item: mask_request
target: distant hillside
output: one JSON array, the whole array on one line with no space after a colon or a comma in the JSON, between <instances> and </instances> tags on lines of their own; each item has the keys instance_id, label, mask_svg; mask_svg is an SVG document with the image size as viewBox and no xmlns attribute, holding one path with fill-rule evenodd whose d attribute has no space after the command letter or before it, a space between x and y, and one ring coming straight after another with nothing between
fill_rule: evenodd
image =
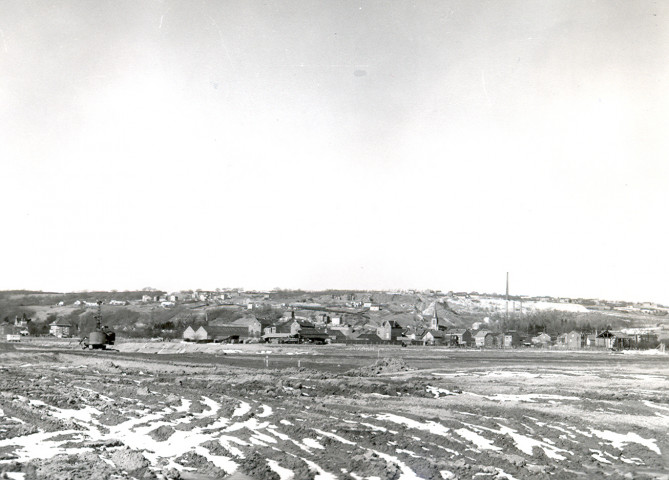
<instances>
[{"instance_id":1,"label":"distant hillside","mask_svg":"<svg viewBox=\"0 0 669 480\"><path fill-rule=\"evenodd\" d=\"M31 330L37 334L48 332L48 324L58 320L70 323L78 334L92 328L96 307L74 305L76 301L95 303L98 299L104 302L102 309L103 321L123 336L177 336L188 325L201 325L209 322L223 324L250 314L268 320L274 320L291 311L315 323L339 316L342 323L358 328L366 327L373 329L387 320L419 328L428 328L436 311L441 324L451 329L479 327L498 331L514 329L524 332L546 331L559 334L574 329L589 331L606 328L669 325L667 311L660 306L644 308L630 304L588 301L587 306L570 300L557 302L549 298L535 299L514 297L507 303L501 295L455 293L443 294L434 292L400 293L331 290L326 292L285 291L267 292L210 292L195 304L189 291L179 295L177 302L165 309L158 301L143 302L141 297L148 295L153 298L164 293L159 291L95 292L60 293L15 290L0 292L0 322L13 322L14 318L25 316L33 320ZM112 300L128 305L110 305Z\"/></svg>"}]
</instances>

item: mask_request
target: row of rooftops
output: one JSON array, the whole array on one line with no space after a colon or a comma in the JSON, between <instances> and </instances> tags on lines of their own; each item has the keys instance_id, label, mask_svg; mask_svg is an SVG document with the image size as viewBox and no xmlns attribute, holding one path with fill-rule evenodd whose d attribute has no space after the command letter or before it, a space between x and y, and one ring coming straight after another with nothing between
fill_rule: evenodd
<instances>
[{"instance_id":1,"label":"row of rooftops","mask_svg":"<svg viewBox=\"0 0 669 480\"><path fill-rule=\"evenodd\" d=\"M513 337L515 341L531 341L535 343L550 343L564 339L576 337L584 339L589 338L610 338L627 339L635 337L619 331L604 330L595 334L590 334L574 331L556 336L551 336L545 333L540 333L536 335L522 335L517 331L493 332L488 330L472 331L466 328L443 330L411 327L403 328L398 323L384 322L385 326L390 328L390 337L385 336L382 332L384 325L379 327L374 331L367 328L354 329L350 327L318 327L308 321L301 319L293 319L274 322L263 320L244 318L238 323L233 323L226 325L214 325L200 327L211 337L226 337L237 336L241 338L252 336L265 339L282 338L293 336L306 339L332 337L344 340L369 339L374 341L393 340L405 340L420 341L429 336L433 340L445 339L457 337L460 343L473 343L478 339L483 339L487 336L500 337ZM257 322L256 335L252 333L250 327L254 320Z\"/></svg>"}]
</instances>

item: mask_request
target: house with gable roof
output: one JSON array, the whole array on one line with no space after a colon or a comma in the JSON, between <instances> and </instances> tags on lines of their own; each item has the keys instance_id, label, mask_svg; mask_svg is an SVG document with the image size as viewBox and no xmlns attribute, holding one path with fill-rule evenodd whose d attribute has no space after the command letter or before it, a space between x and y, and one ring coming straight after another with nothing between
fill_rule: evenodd
<instances>
[{"instance_id":1,"label":"house with gable roof","mask_svg":"<svg viewBox=\"0 0 669 480\"><path fill-rule=\"evenodd\" d=\"M495 342L494 335L491 331L487 330L482 330L474 334L475 346L481 348L492 348Z\"/></svg>"},{"instance_id":2,"label":"house with gable roof","mask_svg":"<svg viewBox=\"0 0 669 480\"><path fill-rule=\"evenodd\" d=\"M447 343L452 346L463 347L469 347L474 345L474 338L471 333L470 329L455 329L447 332L448 336Z\"/></svg>"},{"instance_id":3,"label":"house with gable roof","mask_svg":"<svg viewBox=\"0 0 669 480\"><path fill-rule=\"evenodd\" d=\"M395 341L398 337L402 337L404 329L400 324L395 321L391 321L385 320L381 326L376 329L376 333L382 340L391 341Z\"/></svg>"}]
</instances>

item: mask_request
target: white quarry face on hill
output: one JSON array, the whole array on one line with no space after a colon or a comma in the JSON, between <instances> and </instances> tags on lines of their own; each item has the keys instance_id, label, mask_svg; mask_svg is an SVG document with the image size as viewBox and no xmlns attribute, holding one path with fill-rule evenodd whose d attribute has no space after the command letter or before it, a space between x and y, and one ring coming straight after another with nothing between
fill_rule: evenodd
<instances>
[{"instance_id":1,"label":"white quarry face on hill","mask_svg":"<svg viewBox=\"0 0 669 480\"><path fill-rule=\"evenodd\" d=\"M509 300L508 304L510 310L518 310L522 307L523 312L536 311L548 311L553 310L576 313L585 313L589 311L585 306L579 304L536 301L524 301L522 302ZM475 301L471 299L463 298L448 299L448 303L456 310L463 309L474 312L477 311L500 312L506 311L507 303L505 299L501 298L479 298ZM433 304L425 310L432 315L434 311Z\"/></svg>"}]
</instances>

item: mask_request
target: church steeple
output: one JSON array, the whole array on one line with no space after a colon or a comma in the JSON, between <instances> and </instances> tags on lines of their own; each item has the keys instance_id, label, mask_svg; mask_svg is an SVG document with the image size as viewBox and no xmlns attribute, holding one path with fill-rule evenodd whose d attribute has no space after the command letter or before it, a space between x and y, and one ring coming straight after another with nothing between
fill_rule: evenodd
<instances>
[{"instance_id":1,"label":"church steeple","mask_svg":"<svg viewBox=\"0 0 669 480\"><path fill-rule=\"evenodd\" d=\"M430 329L433 330L438 330L438 326L439 324L438 320L437 307L437 303L435 300L434 308L434 312L433 316L431 320L431 325Z\"/></svg>"}]
</instances>

